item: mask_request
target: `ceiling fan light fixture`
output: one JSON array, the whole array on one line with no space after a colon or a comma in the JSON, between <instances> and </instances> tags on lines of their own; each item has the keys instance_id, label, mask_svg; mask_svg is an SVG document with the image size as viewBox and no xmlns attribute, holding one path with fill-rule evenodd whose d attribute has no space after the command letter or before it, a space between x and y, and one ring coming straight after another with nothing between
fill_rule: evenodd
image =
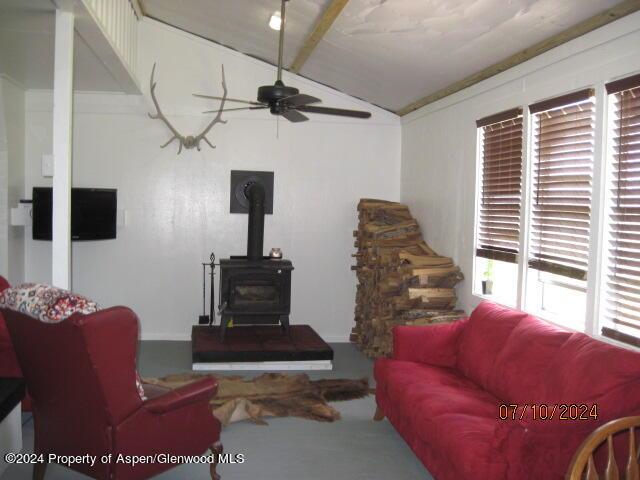
<instances>
[{"instance_id":1,"label":"ceiling fan light fixture","mask_svg":"<svg viewBox=\"0 0 640 480\"><path fill-rule=\"evenodd\" d=\"M282 23L281 14L278 10L277 12L274 12L269 21L269 27L274 30L279 31L281 28Z\"/></svg>"},{"instance_id":2,"label":"ceiling fan light fixture","mask_svg":"<svg viewBox=\"0 0 640 480\"><path fill-rule=\"evenodd\" d=\"M259 86L257 94L257 101L225 98L228 102L238 102L249 106L228 109L224 111L237 110L256 110L269 109L271 114L283 117L289 121L294 123L307 121L308 117L300 112L365 119L371 117L371 112L316 106L321 100L315 97L300 93L297 88L286 86L282 80L284 39L286 24L286 12L285 5L289 0L281 0L281 11L273 13L268 25L275 30L279 30L279 44L277 70L277 78L274 84ZM196 94L197 97L207 98L220 101L221 97Z\"/></svg>"}]
</instances>

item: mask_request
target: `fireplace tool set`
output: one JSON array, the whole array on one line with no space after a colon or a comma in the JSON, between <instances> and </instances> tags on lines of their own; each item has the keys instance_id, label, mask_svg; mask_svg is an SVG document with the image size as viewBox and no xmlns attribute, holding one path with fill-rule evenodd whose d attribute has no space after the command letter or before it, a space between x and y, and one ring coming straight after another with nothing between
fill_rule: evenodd
<instances>
[{"instance_id":1,"label":"fireplace tool set","mask_svg":"<svg viewBox=\"0 0 640 480\"><path fill-rule=\"evenodd\" d=\"M203 325L213 325L215 318L214 310L215 298L215 284L214 280L215 272L215 266L220 264L215 264L215 254L212 252L210 256L210 262L202 262L202 315L199 316L198 320L198 324ZM208 316L206 313L206 268L210 267L209 277L210 275L210 306Z\"/></svg>"},{"instance_id":2,"label":"fireplace tool set","mask_svg":"<svg viewBox=\"0 0 640 480\"><path fill-rule=\"evenodd\" d=\"M232 256L215 264L215 256L212 252L209 263L202 263L203 271L203 313L199 318L199 323L213 325L215 320L215 290L214 285L215 267L220 266L218 313L220 317L220 337L223 342L227 327L232 321L234 326L241 325L275 325L280 324L285 334L289 335L289 324L292 262L283 258L280 248L273 248L268 256L263 256L264 219L265 211L265 189L260 182L248 182L244 188L244 194L249 202L247 256ZM209 315L206 314L206 270L209 266L210 286L210 304Z\"/></svg>"}]
</instances>

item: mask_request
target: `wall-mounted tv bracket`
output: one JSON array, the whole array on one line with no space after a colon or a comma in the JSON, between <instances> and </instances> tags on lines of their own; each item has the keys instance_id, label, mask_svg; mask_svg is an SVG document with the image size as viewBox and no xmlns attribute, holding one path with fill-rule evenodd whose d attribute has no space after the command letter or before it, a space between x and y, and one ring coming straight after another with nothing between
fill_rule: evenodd
<instances>
[{"instance_id":1,"label":"wall-mounted tv bracket","mask_svg":"<svg viewBox=\"0 0 640 480\"><path fill-rule=\"evenodd\" d=\"M31 206L33 201L29 199L19 199L17 207L10 208L10 226L21 226L23 227L30 226L32 222L32 218L33 214Z\"/></svg>"}]
</instances>

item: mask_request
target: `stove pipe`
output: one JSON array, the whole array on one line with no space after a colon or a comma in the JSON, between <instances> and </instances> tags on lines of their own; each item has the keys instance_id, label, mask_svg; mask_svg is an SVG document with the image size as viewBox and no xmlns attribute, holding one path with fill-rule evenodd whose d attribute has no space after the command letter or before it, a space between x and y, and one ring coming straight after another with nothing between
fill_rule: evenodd
<instances>
[{"instance_id":1,"label":"stove pipe","mask_svg":"<svg viewBox=\"0 0 640 480\"><path fill-rule=\"evenodd\" d=\"M245 194L249 200L248 232L247 253L248 260L261 260L263 256L264 221L265 197L265 191L262 185L258 183L251 183L245 189Z\"/></svg>"}]
</instances>

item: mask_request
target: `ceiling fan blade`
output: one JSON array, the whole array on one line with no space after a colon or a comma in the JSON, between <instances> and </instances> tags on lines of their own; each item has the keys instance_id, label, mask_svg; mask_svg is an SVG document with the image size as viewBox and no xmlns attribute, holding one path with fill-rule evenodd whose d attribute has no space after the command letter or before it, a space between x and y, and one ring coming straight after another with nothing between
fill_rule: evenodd
<instances>
[{"instance_id":1,"label":"ceiling fan blade","mask_svg":"<svg viewBox=\"0 0 640 480\"><path fill-rule=\"evenodd\" d=\"M310 106L304 105L295 108L298 110L304 112L333 115L356 118L371 118L371 112L352 110L326 107Z\"/></svg>"},{"instance_id":2,"label":"ceiling fan blade","mask_svg":"<svg viewBox=\"0 0 640 480\"><path fill-rule=\"evenodd\" d=\"M315 97L309 95L303 94L297 94L281 99L279 102L287 105L296 107L309 104L321 102L321 100Z\"/></svg>"},{"instance_id":3,"label":"ceiling fan blade","mask_svg":"<svg viewBox=\"0 0 640 480\"><path fill-rule=\"evenodd\" d=\"M307 119L309 118L295 110L291 109L284 112L281 115L285 118L291 122L296 123L303 122L309 120Z\"/></svg>"},{"instance_id":4,"label":"ceiling fan blade","mask_svg":"<svg viewBox=\"0 0 640 480\"><path fill-rule=\"evenodd\" d=\"M251 105L264 105L258 102L238 99L230 98L226 98L226 101L231 102L245 103ZM223 97L206 95L202 94L191 94L195 97L209 99L217 100L221 100L225 99Z\"/></svg>"},{"instance_id":5,"label":"ceiling fan blade","mask_svg":"<svg viewBox=\"0 0 640 480\"><path fill-rule=\"evenodd\" d=\"M224 109L221 111L225 112L229 111L250 110L258 110L270 108L268 106L264 105L259 105L261 106L243 107ZM217 110L211 110L207 111L202 112L204 113L216 113L219 111Z\"/></svg>"}]
</instances>

